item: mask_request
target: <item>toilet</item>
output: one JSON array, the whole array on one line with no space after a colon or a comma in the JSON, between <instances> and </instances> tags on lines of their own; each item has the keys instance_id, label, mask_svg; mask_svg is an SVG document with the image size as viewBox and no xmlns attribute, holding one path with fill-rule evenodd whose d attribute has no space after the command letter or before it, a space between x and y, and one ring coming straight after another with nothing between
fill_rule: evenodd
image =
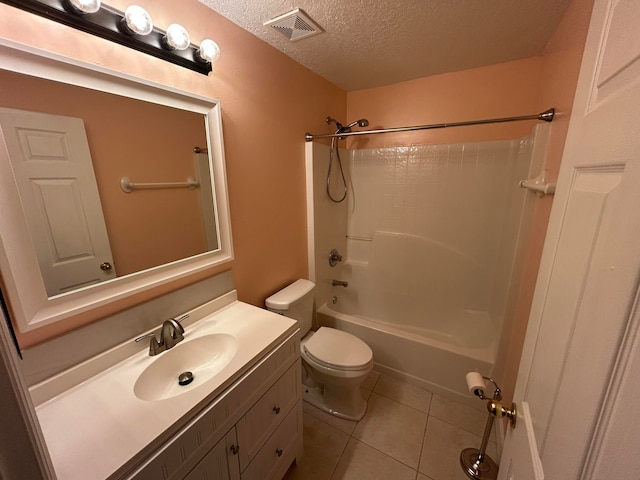
<instances>
[{"instance_id":1,"label":"toilet","mask_svg":"<svg viewBox=\"0 0 640 480\"><path fill-rule=\"evenodd\" d=\"M333 415L350 420L360 420L366 412L367 404L362 394L360 387L372 369L373 363L373 354L371 348L364 342L350 333L327 327L321 327L315 332L311 330L313 313L314 291L315 286L310 280L300 279L266 299L268 310L297 320L301 333L301 353L303 369L303 400Z\"/></svg>"}]
</instances>

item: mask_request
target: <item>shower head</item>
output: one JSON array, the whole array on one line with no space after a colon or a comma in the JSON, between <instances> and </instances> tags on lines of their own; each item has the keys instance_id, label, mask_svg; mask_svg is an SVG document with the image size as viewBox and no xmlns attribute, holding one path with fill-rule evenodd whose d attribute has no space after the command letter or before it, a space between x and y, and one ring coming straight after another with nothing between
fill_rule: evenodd
<instances>
[{"instance_id":1,"label":"shower head","mask_svg":"<svg viewBox=\"0 0 640 480\"><path fill-rule=\"evenodd\" d=\"M369 121L367 119L363 118L349 124L346 128L350 128L356 126L356 125L360 127L366 127L369 125Z\"/></svg>"},{"instance_id":2,"label":"shower head","mask_svg":"<svg viewBox=\"0 0 640 480\"><path fill-rule=\"evenodd\" d=\"M344 126L336 120L330 117L326 117L327 124L334 123L337 128L335 134L347 133L351 132L352 127L357 126L362 127L366 127L370 124L367 119L360 119L353 122L348 125ZM337 138L340 140L344 140L347 137L343 136Z\"/></svg>"}]
</instances>

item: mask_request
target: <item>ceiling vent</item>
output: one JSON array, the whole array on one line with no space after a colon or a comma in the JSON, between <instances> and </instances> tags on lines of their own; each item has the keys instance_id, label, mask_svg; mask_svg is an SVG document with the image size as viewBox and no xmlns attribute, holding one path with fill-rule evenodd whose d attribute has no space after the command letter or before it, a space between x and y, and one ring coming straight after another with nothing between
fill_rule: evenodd
<instances>
[{"instance_id":1,"label":"ceiling vent","mask_svg":"<svg viewBox=\"0 0 640 480\"><path fill-rule=\"evenodd\" d=\"M309 17L300 9L296 9L266 22L262 25L268 26L277 31L291 41L296 41L314 35L321 33L323 30Z\"/></svg>"}]
</instances>

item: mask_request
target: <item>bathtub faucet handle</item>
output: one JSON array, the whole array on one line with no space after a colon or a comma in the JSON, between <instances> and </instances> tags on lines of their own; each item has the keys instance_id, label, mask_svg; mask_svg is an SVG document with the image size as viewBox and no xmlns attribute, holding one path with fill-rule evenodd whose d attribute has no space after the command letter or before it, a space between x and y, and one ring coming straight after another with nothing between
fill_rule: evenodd
<instances>
[{"instance_id":1,"label":"bathtub faucet handle","mask_svg":"<svg viewBox=\"0 0 640 480\"><path fill-rule=\"evenodd\" d=\"M332 249L329 256L329 263L331 267L333 267L337 265L337 263L342 261L342 257L336 249Z\"/></svg>"}]
</instances>

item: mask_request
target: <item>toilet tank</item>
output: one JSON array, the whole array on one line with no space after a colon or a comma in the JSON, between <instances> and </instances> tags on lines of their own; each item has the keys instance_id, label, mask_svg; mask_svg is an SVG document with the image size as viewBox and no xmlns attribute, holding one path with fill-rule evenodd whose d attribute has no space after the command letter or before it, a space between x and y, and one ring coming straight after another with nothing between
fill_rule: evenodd
<instances>
[{"instance_id":1,"label":"toilet tank","mask_svg":"<svg viewBox=\"0 0 640 480\"><path fill-rule=\"evenodd\" d=\"M281 314L298 321L298 325L301 331L301 336L304 336L311 329L313 314L314 291L315 284L308 280L300 279L274 294L265 300L268 310Z\"/></svg>"}]
</instances>

